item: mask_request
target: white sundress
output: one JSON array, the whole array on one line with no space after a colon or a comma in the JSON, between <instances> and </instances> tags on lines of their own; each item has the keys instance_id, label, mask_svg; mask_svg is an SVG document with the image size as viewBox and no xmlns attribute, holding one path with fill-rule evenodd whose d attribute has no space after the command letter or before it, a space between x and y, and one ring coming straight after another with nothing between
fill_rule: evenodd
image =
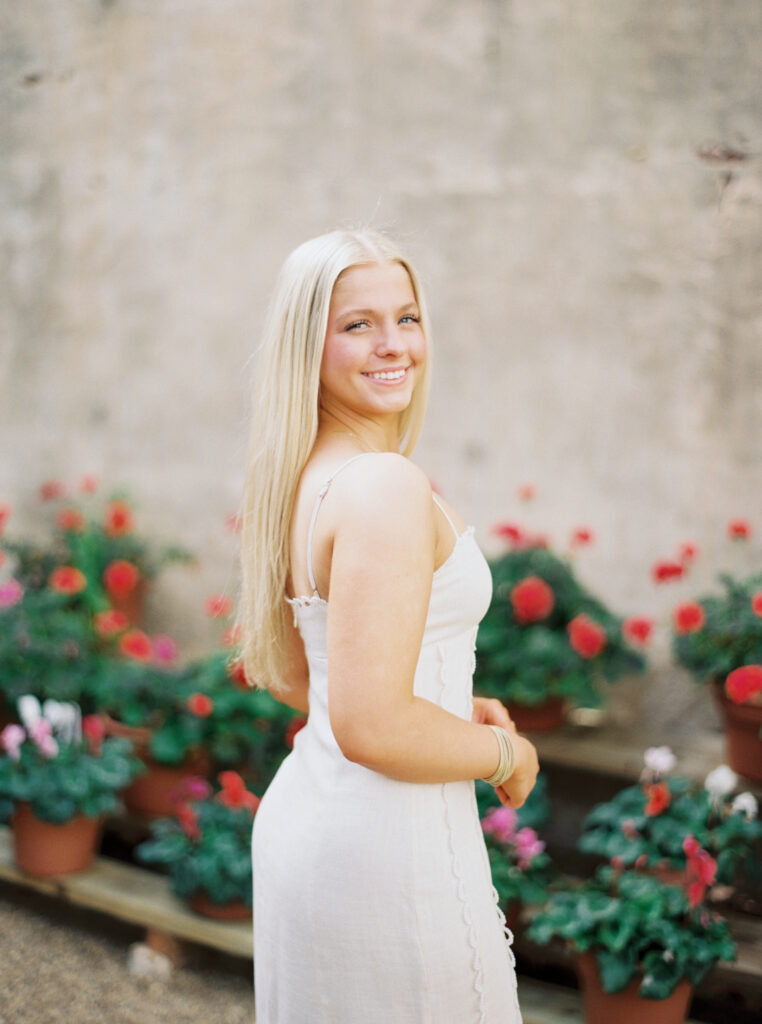
<instances>
[{"instance_id":1,"label":"white sundress","mask_svg":"<svg viewBox=\"0 0 762 1024\"><path fill-rule=\"evenodd\" d=\"M321 501L335 475L360 456L355 456L333 473L318 494L308 534L308 569L314 596L289 600L305 646L310 676L308 720L263 797L253 826L255 1004L257 1024L521 1024L510 934L498 904L476 806L473 780L426 785L392 779L345 759L331 731L327 706L326 603L317 593L311 563L312 534ZM471 526L460 535L456 535L454 550L434 575L429 608L414 683L414 693L470 721L476 630L490 602L492 580Z\"/></svg>"}]
</instances>

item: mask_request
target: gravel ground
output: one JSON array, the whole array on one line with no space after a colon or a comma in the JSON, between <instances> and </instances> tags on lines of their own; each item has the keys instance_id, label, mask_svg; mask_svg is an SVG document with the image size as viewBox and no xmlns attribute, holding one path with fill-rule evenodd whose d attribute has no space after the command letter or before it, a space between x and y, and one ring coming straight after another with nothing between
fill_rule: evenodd
<instances>
[{"instance_id":1,"label":"gravel ground","mask_svg":"<svg viewBox=\"0 0 762 1024\"><path fill-rule=\"evenodd\" d=\"M132 977L126 969L130 944L142 941L143 930L2 882L0 886L0 1024L201 1024L254 1024L253 993L250 962L193 947L185 967L174 971L168 981Z\"/></svg>"}]
</instances>

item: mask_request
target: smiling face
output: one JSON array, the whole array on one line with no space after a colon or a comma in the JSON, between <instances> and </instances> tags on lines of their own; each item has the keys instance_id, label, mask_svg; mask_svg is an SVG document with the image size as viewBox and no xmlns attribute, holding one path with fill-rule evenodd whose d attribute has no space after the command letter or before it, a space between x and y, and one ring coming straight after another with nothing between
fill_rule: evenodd
<instances>
[{"instance_id":1,"label":"smiling face","mask_svg":"<svg viewBox=\"0 0 762 1024\"><path fill-rule=\"evenodd\" d=\"M420 323L420 313L409 276L404 266L396 262L355 265L346 269L338 277L331 298L320 377L322 407L334 413L375 420L398 416L410 403L414 388L423 370L426 357L426 341Z\"/></svg>"}]
</instances>

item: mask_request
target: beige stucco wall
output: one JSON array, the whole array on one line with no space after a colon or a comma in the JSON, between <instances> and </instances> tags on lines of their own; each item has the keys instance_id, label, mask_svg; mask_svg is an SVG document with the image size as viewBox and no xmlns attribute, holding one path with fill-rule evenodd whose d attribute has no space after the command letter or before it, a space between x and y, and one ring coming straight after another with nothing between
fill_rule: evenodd
<instances>
[{"instance_id":1,"label":"beige stucco wall","mask_svg":"<svg viewBox=\"0 0 762 1024\"><path fill-rule=\"evenodd\" d=\"M198 550L199 568L169 572L151 602L152 626L172 633L191 651L211 636L197 609L206 592L235 586L235 542L222 523L238 502L246 440L247 364L278 265L295 243L337 225L370 221L407 239L428 287L437 345L435 382L427 428L416 457L493 551L488 529L497 518L527 519L560 541L580 522L596 530L597 544L579 556L580 573L621 612L666 613L676 598L695 593L720 563L762 564L762 127L760 120L762 9L757 0L619 0L372 0L280 0L30 0L2 8L0 221L5 266L0 295L3 449L0 494L15 502L18 530L37 521L33 491L41 479L94 472L132 492L143 529ZM649 565L690 537L704 549L694 581L658 590L649 582ZM722 535L732 515L749 516L757 530L752 544L730 551ZM530 480L539 490L530 510L516 501L516 486ZM726 147L745 157L713 159L701 147Z\"/></svg>"}]
</instances>

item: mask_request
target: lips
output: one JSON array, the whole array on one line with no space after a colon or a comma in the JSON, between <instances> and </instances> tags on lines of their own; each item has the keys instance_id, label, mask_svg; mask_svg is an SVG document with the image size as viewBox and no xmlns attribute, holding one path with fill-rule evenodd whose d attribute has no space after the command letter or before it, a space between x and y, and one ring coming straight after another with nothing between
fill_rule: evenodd
<instances>
[{"instance_id":1,"label":"lips","mask_svg":"<svg viewBox=\"0 0 762 1024\"><path fill-rule=\"evenodd\" d=\"M411 366L407 366L363 373L363 376L375 382L390 384L396 383L405 379Z\"/></svg>"}]
</instances>

